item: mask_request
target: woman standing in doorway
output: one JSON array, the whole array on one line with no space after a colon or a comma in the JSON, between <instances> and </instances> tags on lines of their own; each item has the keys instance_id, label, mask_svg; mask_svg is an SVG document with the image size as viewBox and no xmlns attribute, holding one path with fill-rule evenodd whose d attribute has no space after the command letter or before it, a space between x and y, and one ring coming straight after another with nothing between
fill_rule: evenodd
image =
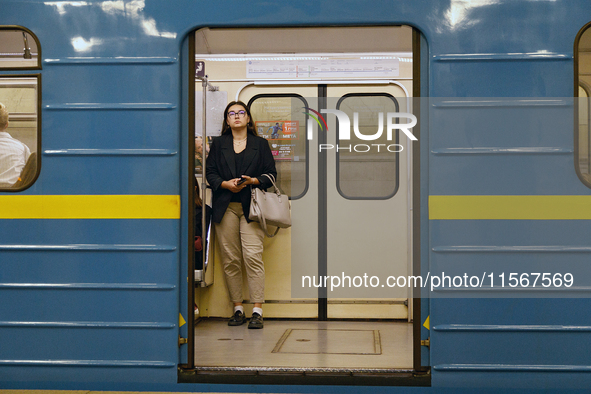
<instances>
[{"instance_id":1,"label":"woman standing in doorway","mask_svg":"<svg viewBox=\"0 0 591 394\"><path fill-rule=\"evenodd\" d=\"M242 263L244 263L250 295L250 301L254 304L253 313L248 328L263 328L262 305L264 301L264 264L262 260L264 233L257 222L253 222L248 219L250 207L250 187L268 188L273 184L264 174L269 174L275 179L277 175L274 159L267 140L256 135L254 123L248 107L240 101L232 101L225 109L221 136L213 140L207 162L206 177L213 190L213 220L221 251L221 255L226 282L235 311L227 325L236 326L246 323L243 306L242 283Z\"/></svg>"}]
</instances>

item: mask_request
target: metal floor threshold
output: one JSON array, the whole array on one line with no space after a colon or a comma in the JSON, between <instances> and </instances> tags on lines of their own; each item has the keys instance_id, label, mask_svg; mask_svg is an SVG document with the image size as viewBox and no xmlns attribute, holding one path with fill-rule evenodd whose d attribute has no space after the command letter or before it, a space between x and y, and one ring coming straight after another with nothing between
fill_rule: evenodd
<instances>
[{"instance_id":1,"label":"metal floor threshold","mask_svg":"<svg viewBox=\"0 0 591 394\"><path fill-rule=\"evenodd\" d=\"M431 374L415 374L412 370L390 369L365 369L311 368L282 368L260 367L199 367L192 370L180 369L178 379L179 383L233 384L242 385L248 384L259 385L320 385L343 386L394 386L427 387L431 385Z\"/></svg>"},{"instance_id":2,"label":"metal floor threshold","mask_svg":"<svg viewBox=\"0 0 591 394\"><path fill-rule=\"evenodd\" d=\"M341 375L362 374L388 374L413 373L413 369L398 369L364 368L347 369L339 368L313 367L258 367L254 366L244 367L235 367L212 366L208 367L196 367L195 370L198 374L202 372L209 373L213 373L217 372L226 373L256 373L260 374L271 373L315 374L337 374Z\"/></svg>"}]
</instances>

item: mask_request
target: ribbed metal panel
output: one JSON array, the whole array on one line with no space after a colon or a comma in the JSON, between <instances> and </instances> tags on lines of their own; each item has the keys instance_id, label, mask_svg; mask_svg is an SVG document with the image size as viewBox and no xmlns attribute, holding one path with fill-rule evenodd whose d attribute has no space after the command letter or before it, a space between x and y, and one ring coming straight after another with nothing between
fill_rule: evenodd
<instances>
[{"instance_id":1,"label":"ribbed metal panel","mask_svg":"<svg viewBox=\"0 0 591 394\"><path fill-rule=\"evenodd\" d=\"M429 195L448 196L590 195L590 191L578 180L574 169L572 77L572 43L565 39L544 43L533 37L530 29L514 20L498 30L505 39L477 37L464 37L465 41L444 43L434 53L431 60L431 86L429 156ZM546 292L544 296L529 289L522 292L527 299L505 298L519 293L506 289L456 289L436 291L430 302L430 347L434 386L462 388L531 389L551 388L558 390L587 387L591 381L588 338L591 327L591 319L581 311L588 308L589 299L559 299ZM585 236L591 229L587 221L509 220L431 220L430 225L430 269L432 273L454 269L497 275L502 272L564 272L565 263L583 268L591 251ZM579 297L589 293L589 289L583 287L570 294ZM523 41L506 38L518 31ZM489 24L476 22L482 29Z\"/></svg>"},{"instance_id":2,"label":"ribbed metal panel","mask_svg":"<svg viewBox=\"0 0 591 394\"><path fill-rule=\"evenodd\" d=\"M179 357L179 219L77 219L34 219L0 221L0 233L4 234L0 247L0 324L0 380L10 381L27 380L27 375L44 382L175 382ZM149 195L176 196L180 194L179 174L180 168L179 55L129 55L63 54L61 40L70 28L47 35L41 43L44 53L42 76L42 169L38 182L25 194L40 195Z\"/></svg>"},{"instance_id":3,"label":"ribbed metal panel","mask_svg":"<svg viewBox=\"0 0 591 394\"><path fill-rule=\"evenodd\" d=\"M61 150L47 150L43 152L43 156L172 156L177 154L178 152L174 150L160 149L63 149Z\"/></svg>"},{"instance_id":4,"label":"ribbed metal panel","mask_svg":"<svg viewBox=\"0 0 591 394\"><path fill-rule=\"evenodd\" d=\"M528 53L470 53L448 54L442 54L433 56L433 61L438 62L474 62L509 61L526 61L563 60L567 61L572 60L572 55L567 53L553 53L542 51L538 52Z\"/></svg>"},{"instance_id":5,"label":"ribbed metal panel","mask_svg":"<svg viewBox=\"0 0 591 394\"><path fill-rule=\"evenodd\" d=\"M55 65L78 65L82 66L93 65L137 65L141 64L148 65L169 64L178 63L178 58L172 57L125 57L76 57L56 58L44 59L43 64L48 66Z\"/></svg>"}]
</instances>

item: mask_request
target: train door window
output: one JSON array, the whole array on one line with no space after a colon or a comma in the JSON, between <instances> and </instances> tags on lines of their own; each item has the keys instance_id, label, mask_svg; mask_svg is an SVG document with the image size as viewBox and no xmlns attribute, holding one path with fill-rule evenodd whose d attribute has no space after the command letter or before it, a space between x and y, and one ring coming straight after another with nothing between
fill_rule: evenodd
<instances>
[{"instance_id":1,"label":"train door window","mask_svg":"<svg viewBox=\"0 0 591 394\"><path fill-rule=\"evenodd\" d=\"M23 28L17 27L0 27L0 69L40 69L40 64L39 47L35 36L29 31Z\"/></svg>"},{"instance_id":2,"label":"train door window","mask_svg":"<svg viewBox=\"0 0 591 394\"><path fill-rule=\"evenodd\" d=\"M305 132L306 122L306 117L303 111L295 112L291 108L308 107L307 102L302 96L292 94L274 95L263 94L253 97L249 102L250 109L256 123L255 127L258 135L268 140L275 159L279 185L280 189L294 200L301 197L307 189L307 141ZM293 105L292 100L301 101L301 105Z\"/></svg>"},{"instance_id":3,"label":"train door window","mask_svg":"<svg viewBox=\"0 0 591 394\"><path fill-rule=\"evenodd\" d=\"M392 141L387 140L386 126L387 122L385 118L387 113L398 112L399 105L397 101L392 95L383 93L355 93L343 96L337 103L337 109L346 113L353 122L353 132L351 136L350 145L339 147L337 154L337 188L343 197L351 199L383 199L393 197L397 190L399 182L398 171L399 152L401 147L398 143L398 132ZM363 136L373 136L381 131L381 135L378 139L370 141L360 138L359 134Z\"/></svg>"},{"instance_id":4,"label":"train door window","mask_svg":"<svg viewBox=\"0 0 591 394\"><path fill-rule=\"evenodd\" d=\"M580 178L589 188L591 186L591 107L589 97L591 93L591 22L582 31L579 35L575 47L575 66L577 71L575 77L575 96L578 97L576 109L578 117L575 129L575 167Z\"/></svg>"}]
</instances>

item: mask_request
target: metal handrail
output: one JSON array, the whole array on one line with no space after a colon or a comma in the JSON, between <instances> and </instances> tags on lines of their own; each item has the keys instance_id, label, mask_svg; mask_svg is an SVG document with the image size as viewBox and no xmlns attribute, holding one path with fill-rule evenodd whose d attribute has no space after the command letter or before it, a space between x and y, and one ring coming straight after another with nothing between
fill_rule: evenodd
<instances>
[{"instance_id":1,"label":"metal handrail","mask_svg":"<svg viewBox=\"0 0 591 394\"><path fill-rule=\"evenodd\" d=\"M206 151L207 138L206 123L206 111L207 107L206 103L207 97L207 91L215 91L219 90L219 87L214 86L209 83L207 75L203 77L196 76L196 79L201 80L203 89L202 106L202 149L201 160L202 166L201 177L202 177L200 186L201 188L201 193L203 204L201 223L202 229L202 243L205 248L209 249L209 243L207 237L207 211L206 206L207 188L212 188L207 184L206 177L206 162L207 158ZM207 251L205 249L202 255L202 271L201 282L203 285L205 276Z\"/></svg>"}]
</instances>

